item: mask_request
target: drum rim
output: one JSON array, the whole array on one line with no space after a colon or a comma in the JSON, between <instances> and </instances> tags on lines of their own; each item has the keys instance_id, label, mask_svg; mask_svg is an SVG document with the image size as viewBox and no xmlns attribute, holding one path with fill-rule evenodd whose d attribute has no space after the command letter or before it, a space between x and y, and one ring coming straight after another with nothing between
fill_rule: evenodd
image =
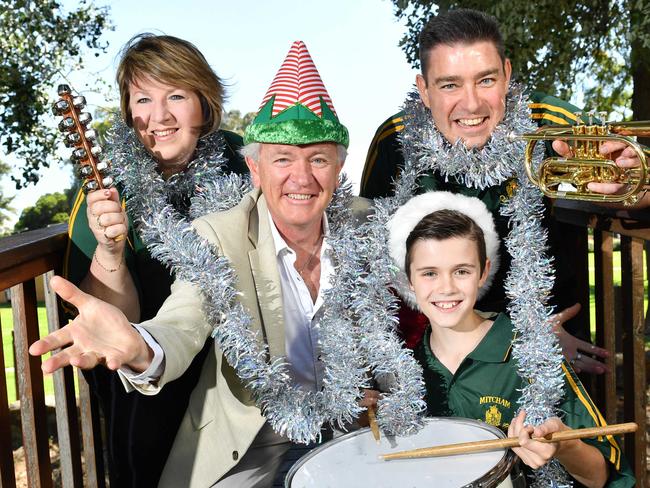
<instances>
[{"instance_id":1,"label":"drum rim","mask_svg":"<svg viewBox=\"0 0 650 488\"><path fill-rule=\"evenodd\" d=\"M478 479L460 488L473 488L477 487L486 488L497 485L507 478L515 463L517 458L512 449L505 449L504 454L494 468L483 475ZM291 488L291 481L300 467L324 450L348 439L371 431L369 427L365 427L342 435L315 448L296 461L287 473L284 483L284 488ZM494 434L499 438L506 438L505 433L495 426L486 423L479 420L470 419L461 417L427 417L423 419L425 424L444 421L452 421L458 424L463 424L477 426ZM486 484L484 480L489 476L493 477L494 484Z\"/></svg>"}]
</instances>

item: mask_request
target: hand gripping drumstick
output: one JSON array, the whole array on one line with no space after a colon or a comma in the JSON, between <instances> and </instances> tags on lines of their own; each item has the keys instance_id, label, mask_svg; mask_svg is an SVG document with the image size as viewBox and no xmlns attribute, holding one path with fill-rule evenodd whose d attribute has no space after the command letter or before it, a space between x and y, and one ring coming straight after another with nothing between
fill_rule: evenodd
<instances>
[{"instance_id":1,"label":"hand gripping drumstick","mask_svg":"<svg viewBox=\"0 0 650 488\"><path fill-rule=\"evenodd\" d=\"M519 440L516 436L508 438L452 444L409 450L388 454L380 455L379 458L385 460L424 458L481 452L515 447L519 447ZM602 436L623 434L635 432L639 427L635 422L617 424L601 427L574 429L552 433L544 437L534 437L533 440L545 443Z\"/></svg>"}]
</instances>

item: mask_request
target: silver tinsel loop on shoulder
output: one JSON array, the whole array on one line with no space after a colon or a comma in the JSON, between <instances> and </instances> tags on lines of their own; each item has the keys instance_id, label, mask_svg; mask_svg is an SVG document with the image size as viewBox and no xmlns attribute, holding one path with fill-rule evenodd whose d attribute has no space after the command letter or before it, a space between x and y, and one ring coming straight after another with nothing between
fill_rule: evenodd
<instances>
[{"instance_id":1,"label":"silver tinsel loop on shoulder","mask_svg":"<svg viewBox=\"0 0 650 488\"><path fill-rule=\"evenodd\" d=\"M367 233L369 237L364 253L370 257L373 264L366 282L368 296L387 312L379 320L386 324L394 324L395 298L381 289L397 277L397 272L387 273L390 268L385 225L398 207L418 192L418 179L426 173L438 172L446 179L453 178L467 186L482 189L500 184L514 177L519 185L514 195L500 210L503 215L509 217L511 229L504 242L513 261L505 283L506 294L511 299L508 311L518 335L513 347L513 357L517 360L519 376L528 380L519 402L520 407L527 411L527 422L537 425L558 414L558 407L563 397L562 355L556 336L552 332L549 320L552 310L546 303L552 289L554 277L552 260L546 256L547 236L541 222L544 209L541 192L528 181L523 166L525 142L508 142L507 137L511 132L520 133L535 131L536 125L531 121L528 99L519 85L512 84L506 100L506 111L504 119L496 128L487 144L482 149L469 149L460 141L451 145L435 127L430 112L420 100L417 90L408 95L403 108L405 128L400 135L405 164L395 184L395 196L376 201L374 217L368 225ZM560 464L555 460L535 472L535 486L541 487L569 485L568 477ZM539 150L535 155L538 164L542 155Z\"/></svg>"},{"instance_id":2,"label":"silver tinsel loop on shoulder","mask_svg":"<svg viewBox=\"0 0 650 488\"><path fill-rule=\"evenodd\" d=\"M399 341L384 331L358 327L356 310L348 306L349 298L354 295L359 265L364 260L357 252L355 223L351 213L352 190L344 178L328 209L330 232L329 242L336 271L330 288L325 295L325 313L319 327L320 346L325 365L324 388L315 394L294 385L284 357L270 361L268 348L251 329L251 317L238 300L237 277L226 257L217 255L214 248L194 231L185 217L170 201L169 192L177 192L155 172L156 164L133 135L132 131L121 124L116 130L122 143L112 154L118 180L126 188L128 210L137 216L139 231L153 257L168 265L179 279L199 285L204 298L204 313L214 327L213 336L218 346L243 383L252 391L253 397L274 430L294 442L309 443L319 438L322 424L328 421L343 427L363 411L358 402L362 395L360 388L371 386L368 377L369 367L357 338L363 337L366 345L374 351L373 360L381 362L386 370L398 379L384 401L389 407L377 413L382 422L396 432L408 432L417 418L421 401L421 391L412 385L421 383L419 376L411 379L412 361L394 352L399 350ZM248 179L222 173L223 156L207 149L219 150L220 140L201 141L197 158L187 172L175 181L191 190L191 205L185 216L195 218L205 213L225 210L235 205L249 188ZM211 159L202 157L202 150L217 156Z\"/></svg>"}]
</instances>

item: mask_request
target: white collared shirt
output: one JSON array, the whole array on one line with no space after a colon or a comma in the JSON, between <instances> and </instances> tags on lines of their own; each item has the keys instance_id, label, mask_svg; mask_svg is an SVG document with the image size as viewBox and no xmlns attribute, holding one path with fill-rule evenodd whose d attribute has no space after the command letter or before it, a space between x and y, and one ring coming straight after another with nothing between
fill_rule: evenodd
<instances>
[{"instance_id":1,"label":"white collared shirt","mask_svg":"<svg viewBox=\"0 0 650 488\"><path fill-rule=\"evenodd\" d=\"M323 294L330 286L330 278L333 272L333 266L330 253L331 249L328 244L329 228L326 215L323 215L323 239L320 251L320 276L318 292L315 303L312 300L309 289L295 267L296 253L287 244L280 234L269 214L282 290L284 327L285 331L285 349L290 371L296 384L311 391L319 391L322 387L324 367L320 357L318 326L323 314Z\"/></svg>"},{"instance_id":2,"label":"white collared shirt","mask_svg":"<svg viewBox=\"0 0 650 488\"><path fill-rule=\"evenodd\" d=\"M330 278L333 273L333 266L330 253L331 249L327 241L329 234L329 227L326 215L323 213L323 239L320 252L321 270L317 297L315 304L304 281L294 266L297 254L286 244L268 213L282 290L284 327L285 331L285 352L290 371L296 384L311 391L319 391L322 387L324 372L324 365L320 358L320 351L318 345L318 325L323 315L323 294L330 286ZM154 338L138 325L134 325L154 352L153 361L147 370L138 374L125 367L117 371L129 383L140 386L155 383L161 377L164 370L164 352Z\"/></svg>"}]
</instances>

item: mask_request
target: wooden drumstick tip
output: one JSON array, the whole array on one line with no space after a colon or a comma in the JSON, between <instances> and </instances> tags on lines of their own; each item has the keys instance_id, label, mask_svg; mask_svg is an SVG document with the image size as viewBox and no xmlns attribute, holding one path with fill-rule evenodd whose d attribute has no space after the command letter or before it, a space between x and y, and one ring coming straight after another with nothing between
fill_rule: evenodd
<instances>
[{"instance_id":1,"label":"wooden drumstick tip","mask_svg":"<svg viewBox=\"0 0 650 488\"><path fill-rule=\"evenodd\" d=\"M376 419L375 409L372 405L367 408L367 412L369 421L369 425L372 433L375 440L379 445L380 442L380 433L378 425Z\"/></svg>"},{"instance_id":2,"label":"wooden drumstick tip","mask_svg":"<svg viewBox=\"0 0 650 488\"><path fill-rule=\"evenodd\" d=\"M386 461L398 459L408 459L466 454L480 452L519 447L518 437L507 438L478 441L421 448L380 455L379 459ZM577 429L570 429L565 431L557 432L533 440L546 443L611 435L616 435L635 432L639 427L635 422L609 425L608 426Z\"/></svg>"}]
</instances>

